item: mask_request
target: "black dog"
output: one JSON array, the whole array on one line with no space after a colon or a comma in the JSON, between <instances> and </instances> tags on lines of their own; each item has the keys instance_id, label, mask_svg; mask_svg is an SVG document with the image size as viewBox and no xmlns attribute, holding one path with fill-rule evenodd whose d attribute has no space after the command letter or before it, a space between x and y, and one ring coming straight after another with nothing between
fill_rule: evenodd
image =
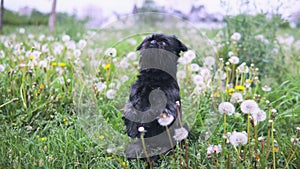
<instances>
[{"instance_id":1,"label":"black dog","mask_svg":"<svg viewBox=\"0 0 300 169\"><path fill-rule=\"evenodd\" d=\"M187 47L180 41L176 37L163 34L154 34L147 37L137 48L140 53L140 67L138 79L136 81L131 87L129 101L126 105L123 118L126 126L126 133L133 138L141 138L141 132L143 132L147 148L150 147L148 151L148 156L154 156L171 149L170 144L170 140L166 132L166 126L170 128L171 135L174 133L174 128L178 128L178 114L176 104L177 100L180 104L180 96L179 87L176 79L177 65L177 61L182 51L187 51ZM129 144L125 152L127 158L143 158L143 151L141 141L138 139L137 143ZM165 126L157 120L163 116L168 117L172 116L174 119L171 123ZM151 150L151 146L155 151Z\"/></svg>"}]
</instances>

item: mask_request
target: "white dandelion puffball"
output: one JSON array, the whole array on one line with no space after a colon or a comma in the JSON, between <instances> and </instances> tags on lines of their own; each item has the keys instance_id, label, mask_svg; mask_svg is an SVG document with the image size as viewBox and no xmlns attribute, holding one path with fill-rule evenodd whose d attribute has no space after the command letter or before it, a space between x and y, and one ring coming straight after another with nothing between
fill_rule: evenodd
<instances>
[{"instance_id":1,"label":"white dandelion puffball","mask_svg":"<svg viewBox=\"0 0 300 169\"><path fill-rule=\"evenodd\" d=\"M214 145L213 147L213 151L218 154L219 153L221 152L222 148L220 144L218 145Z\"/></svg>"},{"instance_id":2,"label":"white dandelion puffball","mask_svg":"<svg viewBox=\"0 0 300 169\"><path fill-rule=\"evenodd\" d=\"M243 101L243 97L241 93L235 92L236 93L232 93L231 97L230 102L234 103L238 103Z\"/></svg>"},{"instance_id":3,"label":"white dandelion puffball","mask_svg":"<svg viewBox=\"0 0 300 169\"><path fill-rule=\"evenodd\" d=\"M116 94L116 91L112 89L109 89L106 93L106 97L109 99L114 99Z\"/></svg>"},{"instance_id":4,"label":"white dandelion puffball","mask_svg":"<svg viewBox=\"0 0 300 169\"><path fill-rule=\"evenodd\" d=\"M146 132L145 128L142 126L138 128L138 131L141 133Z\"/></svg>"},{"instance_id":5,"label":"white dandelion puffball","mask_svg":"<svg viewBox=\"0 0 300 169\"><path fill-rule=\"evenodd\" d=\"M270 87L266 85L262 87L262 90L266 92L267 92L271 91L271 87Z\"/></svg>"},{"instance_id":6,"label":"white dandelion puffball","mask_svg":"<svg viewBox=\"0 0 300 169\"><path fill-rule=\"evenodd\" d=\"M209 145L207 148L207 155L213 154L214 153L213 146L214 145Z\"/></svg>"},{"instance_id":7,"label":"white dandelion puffball","mask_svg":"<svg viewBox=\"0 0 300 169\"><path fill-rule=\"evenodd\" d=\"M178 60L178 62L184 65L186 65L192 62L192 60L190 58L186 57L180 57Z\"/></svg>"},{"instance_id":8,"label":"white dandelion puffball","mask_svg":"<svg viewBox=\"0 0 300 169\"><path fill-rule=\"evenodd\" d=\"M107 88L107 86L105 82L99 82L95 84L95 88L96 88L98 92L100 92Z\"/></svg>"},{"instance_id":9,"label":"white dandelion puffball","mask_svg":"<svg viewBox=\"0 0 300 169\"><path fill-rule=\"evenodd\" d=\"M237 70L241 73L248 73L249 72L249 68L244 61L242 64L238 66L236 70Z\"/></svg>"},{"instance_id":10,"label":"white dandelion puffball","mask_svg":"<svg viewBox=\"0 0 300 169\"><path fill-rule=\"evenodd\" d=\"M77 49L76 50L75 49L73 53L75 57L79 57L81 55L81 51Z\"/></svg>"},{"instance_id":11,"label":"white dandelion puffball","mask_svg":"<svg viewBox=\"0 0 300 169\"><path fill-rule=\"evenodd\" d=\"M265 112L262 110L258 108L251 113L253 114L251 114L254 120L254 122L260 122L266 120L266 112Z\"/></svg>"},{"instance_id":12,"label":"white dandelion puffball","mask_svg":"<svg viewBox=\"0 0 300 169\"><path fill-rule=\"evenodd\" d=\"M195 85L199 85L203 83L204 81L203 77L200 75L192 75L193 82Z\"/></svg>"},{"instance_id":13,"label":"white dandelion puffball","mask_svg":"<svg viewBox=\"0 0 300 169\"><path fill-rule=\"evenodd\" d=\"M158 123L162 126L166 126L170 125L173 121L174 120L174 116L164 113L162 113L158 119Z\"/></svg>"},{"instance_id":14,"label":"white dandelion puffball","mask_svg":"<svg viewBox=\"0 0 300 169\"><path fill-rule=\"evenodd\" d=\"M134 52L129 52L126 57L131 60L136 60L137 56L138 55Z\"/></svg>"},{"instance_id":15,"label":"white dandelion puffball","mask_svg":"<svg viewBox=\"0 0 300 169\"><path fill-rule=\"evenodd\" d=\"M190 50L189 50L185 52L183 56L184 57L188 58L190 61L191 61L196 58L196 55L194 51Z\"/></svg>"},{"instance_id":16,"label":"white dandelion puffball","mask_svg":"<svg viewBox=\"0 0 300 169\"><path fill-rule=\"evenodd\" d=\"M235 56L233 56L229 58L229 62L236 65L237 64L239 63L239 58Z\"/></svg>"},{"instance_id":17,"label":"white dandelion puffball","mask_svg":"<svg viewBox=\"0 0 300 169\"><path fill-rule=\"evenodd\" d=\"M219 103L218 109L221 114L224 114L231 115L235 112L235 108L233 104L229 102L224 102L220 104Z\"/></svg>"},{"instance_id":18,"label":"white dandelion puffball","mask_svg":"<svg viewBox=\"0 0 300 169\"><path fill-rule=\"evenodd\" d=\"M196 72L200 70L200 66L198 64L192 63L191 66L191 70L192 72Z\"/></svg>"},{"instance_id":19,"label":"white dandelion puffball","mask_svg":"<svg viewBox=\"0 0 300 169\"><path fill-rule=\"evenodd\" d=\"M259 108L258 104L253 100L246 100L242 102L241 107L241 111L246 114L250 114L254 111Z\"/></svg>"},{"instance_id":20,"label":"white dandelion puffball","mask_svg":"<svg viewBox=\"0 0 300 169\"><path fill-rule=\"evenodd\" d=\"M231 39L231 40L236 41L240 40L241 36L241 34L237 32L236 32L232 34Z\"/></svg>"},{"instance_id":21,"label":"white dandelion puffball","mask_svg":"<svg viewBox=\"0 0 300 169\"><path fill-rule=\"evenodd\" d=\"M173 137L176 141L180 141L186 138L187 138L188 134L188 132L185 128L181 127L182 128L175 129L175 135Z\"/></svg>"},{"instance_id":22,"label":"white dandelion puffball","mask_svg":"<svg viewBox=\"0 0 300 169\"><path fill-rule=\"evenodd\" d=\"M230 57L235 56L234 52L230 51L228 53L229 58Z\"/></svg>"},{"instance_id":23,"label":"white dandelion puffball","mask_svg":"<svg viewBox=\"0 0 300 169\"><path fill-rule=\"evenodd\" d=\"M24 34L25 33L25 29L24 28L20 28L19 31L20 34Z\"/></svg>"},{"instance_id":24,"label":"white dandelion puffball","mask_svg":"<svg viewBox=\"0 0 300 169\"><path fill-rule=\"evenodd\" d=\"M0 65L0 72L4 72L6 66L1 64Z\"/></svg>"},{"instance_id":25,"label":"white dandelion puffball","mask_svg":"<svg viewBox=\"0 0 300 169\"><path fill-rule=\"evenodd\" d=\"M177 74L178 79L182 79L186 77L186 72L184 71L178 71Z\"/></svg>"},{"instance_id":26,"label":"white dandelion puffball","mask_svg":"<svg viewBox=\"0 0 300 169\"><path fill-rule=\"evenodd\" d=\"M211 77L211 73L209 69L204 67L201 67L200 70L200 75L206 80L210 79Z\"/></svg>"},{"instance_id":27,"label":"white dandelion puffball","mask_svg":"<svg viewBox=\"0 0 300 169\"><path fill-rule=\"evenodd\" d=\"M245 132L234 132L230 135L229 139L230 143L234 146L243 145L247 144L248 138Z\"/></svg>"},{"instance_id":28,"label":"white dandelion puffball","mask_svg":"<svg viewBox=\"0 0 300 169\"><path fill-rule=\"evenodd\" d=\"M105 52L104 54L107 56L110 56L115 57L117 53L117 50L114 48L108 48Z\"/></svg>"},{"instance_id":29,"label":"white dandelion puffball","mask_svg":"<svg viewBox=\"0 0 300 169\"><path fill-rule=\"evenodd\" d=\"M68 35L63 35L62 37L62 41L66 42L70 40L70 36Z\"/></svg>"},{"instance_id":30,"label":"white dandelion puffball","mask_svg":"<svg viewBox=\"0 0 300 169\"><path fill-rule=\"evenodd\" d=\"M215 58L211 56L207 56L209 57L205 57L203 63L204 61L204 65L209 68L211 68L214 64L215 66Z\"/></svg>"},{"instance_id":31,"label":"white dandelion puffball","mask_svg":"<svg viewBox=\"0 0 300 169\"><path fill-rule=\"evenodd\" d=\"M87 45L87 41L82 39L78 42L78 46L81 50L82 49Z\"/></svg>"},{"instance_id":32,"label":"white dandelion puffball","mask_svg":"<svg viewBox=\"0 0 300 169\"><path fill-rule=\"evenodd\" d=\"M130 65L127 58L123 58L120 62L119 64L120 68L125 69L129 67Z\"/></svg>"}]
</instances>

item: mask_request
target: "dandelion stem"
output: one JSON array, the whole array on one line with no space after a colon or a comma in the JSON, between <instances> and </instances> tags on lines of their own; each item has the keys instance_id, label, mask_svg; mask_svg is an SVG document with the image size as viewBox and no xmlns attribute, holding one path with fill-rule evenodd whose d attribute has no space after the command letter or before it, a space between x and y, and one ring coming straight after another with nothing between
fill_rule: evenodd
<instances>
[{"instance_id":1,"label":"dandelion stem","mask_svg":"<svg viewBox=\"0 0 300 169\"><path fill-rule=\"evenodd\" d=\"M144 133L141 133L142 146L143 146L144 153L146 157L146 159L151 169L153 169L152 163L147 152L144 138Z\"/></svg>"},{"instance_id":2,"label":"dandelion stem","mask_svg":"<svg viewBox=\"0 0 300 169\"><path fill-rule=\"evenodd\" d=\"M175 162L176 160L176 154L175 154L173 140L172 140L168 126L166 126L166 129L170 143L171 147L172 147L172 151Z\"/></svg>"},{"instance_id":3,"label":"dandelion stem","mask_svg":"<svg viewBox=\"0 0 300 169\"><path fill-rule=\"evenodd\" d=\"M248 136L248 144L249 154L249 158L250 160L252 156L251 155L251 147L250 138L251 134L250 131L251 133L250 128L250 116L252 115L248 114L248 126L247 130ZM246 157L246 154L245 155Z\"/></svg>"},{"instance_id":4,"label":"dandelion stem","mask_svg":"<svg viewBox=\"0 0 300 169\"><path fill-rule=\"evenodd\" d=\"M224 127L224 136L226 136L226 115L224 112L224 125L223 123ZM225 147L224 149L225 145L226 138L223 139L222 148L222 155L224 155Z\"/></svg>"},{"instance_id":5,"label":"dandelion stem","mask_svg":"<svg viewBox=\"0 0 300 169\"><path fill-rule=\"evenodd\" d=\"M15 101L18 101L20 99L18 98L14 98L9 101L1 105L0 104L0 108L4 107L4 106L9 104Z\"/></svg>"},{"instance_id":6,"label":"dandelion stem","mask_svg":"<svg viewBox=\"0 0 300 169\"><path fill-rule=\"evenodd\" d=\"M295 155L295 152L297 152L297 146L295 146L294 142L293 145L288 157L287 160L286 165L285 163L284 168L286 168L294 155ZM298 133L297 131L295 138L298 138Z\"/></svg>"},{"instance_id":7,"label":"dandelion stem","mask_svg":"<svg viewBox=\"0 0 300 169\"><path fill-rule=\"evenodd\" d=\"M188 160L189 162L188 158L189 160L188 155L188 147L187 140L185 137L184 141L185 145L185 157L187 168L189 168L189 167ZM180 127L183 127L181 119L180 108L180 104L179 103L177 104L176 102L176 107L178 115L178 116ZM182 161L181 157L181 152L180 154L180 158ZM180 161L181 164L183 162L181 161Z\"/></svg>"},{"instance_id":8,"label":"dandelion stem","mask_svg":"<svg viewBox=\"0 0 300 169\"><path fill-rule=\"evenodd\" d=\"M271 129L272 144L272 148L273 160L273 169L276 169L276 159L274 145L274 140L275 142L274 137L274 130L273 132L274 126L274 122L272 122Z\"/></svg>"}]
</instances>

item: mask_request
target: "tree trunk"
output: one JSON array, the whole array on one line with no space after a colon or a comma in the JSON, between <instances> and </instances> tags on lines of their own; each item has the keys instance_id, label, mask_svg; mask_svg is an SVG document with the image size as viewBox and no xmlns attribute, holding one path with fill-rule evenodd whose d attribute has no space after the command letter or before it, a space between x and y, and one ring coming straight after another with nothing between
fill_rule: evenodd
<instances>
[{"instance_id":1,"label":"tree trunk","mask_svg":"<svg viewBox=\"0 0 300 169\"><path fill-rule=\"evenodd\" d=\"M49 27L50 33L53 33L54 32L55 24L56 10L56 0L53 0L52 3L52 7L49 19Z\"/></svg>"},{"instance_id":2,"label":"tree trunk","mask_svg":"<svg viewBox=\"0 0 300 169\"><path fill-rule=\"evenodd\" d=\"M1 1L0 4L0 33L2 33L3 29L3 25L4 11L4 0L0 0Z\"/></svg>"}]
</instances>

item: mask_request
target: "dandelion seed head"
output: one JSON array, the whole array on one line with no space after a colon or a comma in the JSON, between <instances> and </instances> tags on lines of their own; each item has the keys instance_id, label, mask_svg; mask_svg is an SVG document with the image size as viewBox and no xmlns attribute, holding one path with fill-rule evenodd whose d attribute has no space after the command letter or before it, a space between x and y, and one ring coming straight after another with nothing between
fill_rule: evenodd
<instances>
[{"instance_id":1,"label":"dandelion seed head","mask_svg":"<svg viewBox=\"0 0 300 169\"><path fill-rule=\"evenodd\" d=\"M235 56L233 56L229 58L229 62L236 65L237 64L239 63L239 58Z\"/></svg>"},{"instance_id":2,"label":"dandelion seed head","mask_svg":"<svg viewBox=\"0 0 300 169\"><path fill-rule=\"evenodd\" d=\"M175 129L175 135L173 137L176 141L180 141L186 138L187 138L188 134L188 132L185 128L181 127L182 128Z\"/></svg>"},{"instance_id":3,"label":"dandelion seed head","mask_svg":"<svg viewBox=\"0 0 300 169\"><path fill-rule=\"evenodd\" d=\"M236 32L232 34L231 39L233 41L239 41L241 37L241 34L237 32Z\"/></svg>"},{"instance_id":4,"label":"dandelion seed head","mask_svg":"<svg viewBox=\"0 0 300 169\"><path fill-rule=\"evenodd\" d=\"M243 101L243 95L242 94L238 92L233 92L235 93L232 93L230 100L230 102L235 103L239 103Z\"/></svg>"},{"instance_id":5,"label":"dandelion seed head","mask_svg":"<svg viewBox=\"0 0 300 169\"><path fill-rule=\"evenodd\" d=\"M193 82L195 85L199 85L203 83L204 80L202 76L200 75L194 75L192 76Z\"/></svg>"},{"instance_id":6,"label":"dandelion seed head","mask_svg":"<svg viewBox=\"0 0 300 169\"><path fill-rule=\"evenodd\" d=\"M200 66L198 64L192 63L191 66L191 70L192 72L196 72L200 70Z\"/></svg>"},{"instance_id":7,"label":"dandelion seed head","mask_svg":"<svg viewBox=\"0 0 300 169\"><path fill-rule=\"evenodd\" d=\"M267 92L271 91L271 87L270 87L266 85L262 87L262 90L266 92Z\"/></svg>"},{"instance_id":8,"label":"dandelion seed head","mask_svg":"<svg viewBox=\"0 0 300 169\"><path fill-rule=\"evenodd\" d=\"M115 57L117 53L117 52L116 48L110 48L106 49L106 50L104 54L107 56Z\"/></svg>"},{"instance_id":9,"label":"dandelion seed head","mask_svg":"<svg viewBox=\"0 0 300 169\"><path fill-rule=\"evenodd\" d=\"M235 112L235 108L233 104L229 102L224 102L220 104L219 103L218 109L221 114L224 114L231 115Z\"/></svg>"},{"instance_id":10,"label":"dandelion seed head","mask_svg":"<svg viewBox=\"0 0 300 169\"><path fill-rule=\"evenodd\" d=\"M184 71L178 71L177 74L178 79L182 79L186 77L186 72Z\"/></svg>"},{"instance_id":11,"label":"dandelion seed head","mask_svg":"<svg viewBox=\"0 0 300 169\"><path fill-rule=\"evenodd\" d=\"M25 33L25 29L24 28L20 28L19 31L20 34L24 34Z\"/></svg>"},{"instance_id":12,"label":"dandelion seed head","mask_svg":"<svg viewBox=\"0 0 300 169\"><path fill-rule=\"evenodd\" d=\"M146 132L145 128L142 126L141 125L138 129L139 132L142 133Z\"/></svg>"},{"instance_id":13,"label":"dandelion seed head","mask_svg":"<svg viewBox=\"0 0 300 169\"><path fill-rule=\"evenodd\" d=\"M229 139L230 143L234 146L235 146L235 147L239 145L243 145L247 144L248 139L247 134L246 134L242 132L234 132L230 135Z\"/></svg>"},{"instance_id":14,"label":"dandelion seed head","mask_svg":"<svg viewBox=\"0 0 300 169\"><path fill-rule=\"evenodd\" d=\"M259 108L258 104L253 100L246 100L242 102L241 107L241 111L246 114L250 114L258 108Z\"/></svg>"},{"instance_id":15,"label":"dandelion seed head","mask_svg":"<svg viewBox=\"0 0 300 169\"><path fill-rule=\"evenodd\" d=\"M209 57L205 57L203 61L204 65L208 68L212 68L213 65L214 67L215 63L215 58L211 56L207 56Z\"/></svg>"},{"instance_id":16,"label":"dandelion seed head","mask_svg":"<svg viewBox=\"0 0 300 169\"><path fill-rule=\"evenodd\" d=\"M170 125L173 121L174 120L174 116L164 113L162 113L158 119L158 123L162 126L166 126Z\"/></svg>"},{"instance_id":17,"label":"dandelion seed head","mask_svg":"<svg viewBox=\"0 0 300 169\"><path fill-rule=\"evenodd\" d=\"M136 60L137 56L138 55L134 52L129 52L126 57L131 60Z\"/></svg>"},{"instance_id":18,"label":"dandelion seed head","mask_svg":"<svg viewBox=\"0 0 300 169\"><path fill-rule=\"evenodd\" d=\"M116 95L116 91L113 89L109 89L106 93L106 97L109 99L114 99Z\"/></svg>"}]
</instances>

